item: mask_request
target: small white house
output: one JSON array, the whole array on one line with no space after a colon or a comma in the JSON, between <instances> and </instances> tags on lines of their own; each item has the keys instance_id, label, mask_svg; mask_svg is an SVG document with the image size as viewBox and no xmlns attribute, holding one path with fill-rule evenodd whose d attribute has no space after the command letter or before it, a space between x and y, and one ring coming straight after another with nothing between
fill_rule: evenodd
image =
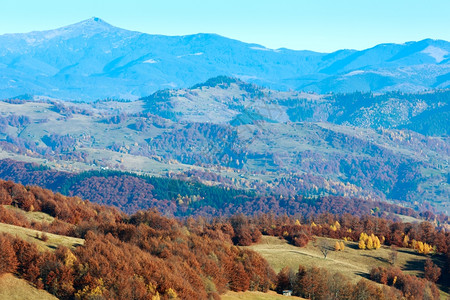
<instances>
[{"instance_id":1,"label":"small white house","mask_svg":"<svg viewBox=\"0 0 450 300\"><path fill-rule=\"evenodd\" d=\"M283 290L283 296L292 296L292 290Z\"/></svg>"}]
</instances>

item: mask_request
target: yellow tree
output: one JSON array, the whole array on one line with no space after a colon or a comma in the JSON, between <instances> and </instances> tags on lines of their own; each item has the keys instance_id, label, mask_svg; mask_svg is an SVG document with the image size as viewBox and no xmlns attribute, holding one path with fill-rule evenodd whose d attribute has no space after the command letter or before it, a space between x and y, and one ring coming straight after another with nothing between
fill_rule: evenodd
<instances>
[{"instance_id":1,"label":"yellow tree","mask_svg":"<svg viewBox=\"0 0 450 300\"><path fill-rule=\"evenodd\" d=\"M366 233L362 232L360 235L360 240L367 241L368 235Z\"/></svg>"},{"instance_id":2,"label":"yellow tree","mask_svg":"<svg viewBox=\"0 0 450 300\"><path fill-rule=\"evenodd\" d=\"M374 248L374 245L373 240L371 236L369 236L367 240L366 248L370 250Z\"/></svg>"},{"instance_id":3,"label":"yellow tree","mask_svg":"<svg viewBox=\"0 0 450 300\"><path fill-rule=\"evenodd\" d=\"M366 249L366 245L364 241L365 240L360 239L358 247L360 247L358 248L363 250Z\"/></svg>"},{"instance_id":4,"label":"yellow tree","mask_svg":"<svg viewBox=\"0 0 450 300\"><path fill-rule=\"evenodd\" d=\"M430 245L426 243L424 243L424 248L423 253L426 255L430 253L433 249L434 248Z\"/></svg>"},{"instance_id":5,"label":"yellow tree","mask_svg":"<svg viewBox=\"0 0 450 300\"><path fill-rule=\"evenodd\" d=\"M345 250L345 246L342 240L340 243L340 247L341 251L344 251Z\"/></svg>"},{"instance_id":6,"label":"yellow tree","mask_svg":"<svg viewBox=\"0 0 450 300\"><path fill-rule=\"evenodd\" d=\"M341 226L339 222L337 221L335 221L334 226L338 229L340 229Z\"/></svg>"},{"instance_id":7,"label":"yellow tree","mask_svg":"<svg viewBox=\"0 0 450 300\"><path fill-rule=\"evenodd\" d=\"M403 241L403 245L404 247L408 247L409 245L409 239L408 235L405 235Z\"/></svg>"},{"instance_id":8,"label":"yellow tree","mask_svg":"<svg viewBox=\"0 0 450 300\"><path fill-rule=\"evenodd\" d=\"M339 251L343 249L340 248L340 245L338 241L336 241L335 244L334 249L335 251Z\"/></svg>"},{"instance_id":9,"label":"yellow tree","mask_svg":"<svg viewBox=\"0 0 450 300\"><path fill-rule=\"evenodd\" d=\"M416 247L417 251L420 253L424 253L424 246L423 242L419 241L418 240Z\"/></svg>"},{"instance_id":10,"label":"yellow tree","mask_svg":"<svg viewBox=\"0 0 450 300\"><path fill-rule=\"evenodd\" d=\"M381 244L379 238L376 236L375 235L374 242L374 247L375 249L379 249L381 246Z\"/></svg>"}]
</instances>

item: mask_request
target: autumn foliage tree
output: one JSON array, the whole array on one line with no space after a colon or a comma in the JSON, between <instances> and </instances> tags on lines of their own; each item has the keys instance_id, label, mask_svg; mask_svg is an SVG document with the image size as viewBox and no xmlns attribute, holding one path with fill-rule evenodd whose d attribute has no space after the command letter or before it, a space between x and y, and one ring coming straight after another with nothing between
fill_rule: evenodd
<instances>
[{"instance_id":1,"label":"autumn foliage tree","mask_svg":"<svg viewBox=\"0 0 450 300\"><path fill-rule=\"evenodd\" d=\"M359 248L364 250L365 249L371 250L374 249L378 249L381 247L381 243L378 237L376 236L372 233L371 235L367 235L367 234L363 232L360 234L359 243Z\"/></svg>"},{"instance_id":2,"label":"autumn foliage tree","mask_svg":"<svg viewBox=\"0 0 450 300\"><path fill-rule=\"evenodd\" d=\"M278 274L277 281L277 290L280 294L284 289L292 289L294 295L310 299L323 300L334 299L332 300L345 299L371 299L375 300L384 299L388 300L402 299L402 294L391 287L380 288L372 282L364 279L354 284L345 276L340 273L329 273L326 269L317 267L307 268L300 265L298 271L295 275L290 275L290 270L286 267Z\"/></svg>"},{"instance_id":3,"label":"autumn foliage tree","mask_svg":"<svg viewBox=\"0 0 450 300\"><path fill-rule=\"evenodd\" d=\"M424 266L424 277L428 280L432 282L437 282L441 274L441 268L434 264L431 259L427 259Z\"/></svg>"},{"instance_id":4,"label":"autumn foliage tree","mask_svg":"<svg viewBox=\"0 0 450 300\"><path fill-rule=\"evenodd\" d=\"M434 283L433 283L421 278L403 273L399 268L395 267L386 268L384 267L373 267L370 272L370 278L375 281L387 285L392 286L401 291L406 299L439 299L439 291ZM424 298L425 294L428 297Z\"/></svg>"},{"instance_id":5,"label":"autumn foliage tree","mask_svg":"<svg viewBox=\"0 0 450 300\"><path fill-rule=\"evenodd\" d=\"M292 270L288 267L286 266L277 274L276 287L276 292L281 293L285 290L292 290L293 288L293 274Z\"/></svg>"},{"instance_id":6,"label":"autumn foliage tree","mask_svg":"<svg viewBox=\"0 0 450 300\"><path fill-rule=\"evenodd\" d=\"M18 264L16 254L12 245L10 241L4 234L0 234L0 275L4 273L13 273L16 271Z\"/></svg>"},{"instance_id":7,"label":"autumn foliage tree","mask_svg":"<svg viewBox=\"0 0 450 300\"><path fill-rule=\"evenodd\" d=\"M334 250L337 251L341 251L341 249L339 241L336 241L334 246Z\"/></svg>"}]
</instances>

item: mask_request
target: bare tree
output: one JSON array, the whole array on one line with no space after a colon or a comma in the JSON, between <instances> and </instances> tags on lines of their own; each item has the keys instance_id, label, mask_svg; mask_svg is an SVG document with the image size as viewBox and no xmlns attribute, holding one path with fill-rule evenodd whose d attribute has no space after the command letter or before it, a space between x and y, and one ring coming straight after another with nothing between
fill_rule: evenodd
<instances>
[{"instance_id":1,"label":"bare tree","mask_svg":"<svg viewBox=\"0 0 450 300\"><path fill-rule=\"evenodd\" d=\"M315 246L319 248L319 249L322 253L323 254L325 259L326 259L328 254L330 250L334 249L327 240L323 239L322 239L316 243Z\"/></svg>"},{"instance_id":2,"label":"bare tree","mask_svg":"<svg viewBox=\"0 0 450 300\"><path fill-rule=\"evenodd\" d=\"M390 252L388 257L389 259L389 263L390 261L391 265L395 265L395 264L397 260L398 254L397 247L394 245L392 245L391 248L391 252Z\"/></svg>"}]
</instances>

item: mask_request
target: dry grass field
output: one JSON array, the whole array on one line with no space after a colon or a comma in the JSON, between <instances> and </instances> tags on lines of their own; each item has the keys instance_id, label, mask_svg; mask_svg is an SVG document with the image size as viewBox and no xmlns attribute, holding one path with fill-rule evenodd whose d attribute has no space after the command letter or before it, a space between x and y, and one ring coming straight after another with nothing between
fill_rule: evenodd
<instances>
[{"instance_id":1,"label":"dry grass field","mask_svg":"<svg viewBox=\"0 0 450 300\"><path fill-rule=\"evenodd\" d=\"M368 278L370 270L373 266L390 266L389 259L390 247L383 246L377 250L362 250L358 249L358 244L354 242L345 242L346 247L344 251L329 251L326 259L314 242L310 242L306 247L301 248L288 244L287 242L276 237L267 236L263 236L260 243L247 247L261 254L269 263L277 273L284 267L289 265L295 272L300 264L306 267L316 266L327 269L331 273L335 273L339 272L349 277L355 283L362 278ZM405 273L416 275L420 277L423 276L423 268L427 256L422 255L415 252L410 249L400 248L398 251L398 256L396 266L400 267ZM318 237L316 243L324 241L333 247L336 240L332 239ZM447 293L442 292L443 299L449 296ZM434 261L439 260L439 257L433 257ZM440 286L441 290L445 290L446 287Z\"/></svg>"},{"instance_id":2,"label":"dry grass field","mask_svg":"<svg viewBox=\"0 0 450 300\"><path fill-rule=\"evenodd\" d=\"M40 290L34 287L26 281L18 278L11 274L6 274L0 275L0 299L5 300L22 300L26 299L47 300L54 300L58 298L50 294L44 290Z\"/></svg>"},{"instance_id":3,"label":"dry grass field","mask_svg":"<svg viewBox=\"0 0 450 300\"><path fill-rule=\"evenodd\" d=\"M21 214L31 222L33 221L38 222L45 222L50 223L54 221L53 217L45 213L41 212L28 211L28 212L16 207L9 205L4 205L4 208L17 212Z\"/></svg>"},{"instance_id":4,"label":"dry grass field","mask_svg":"<svg viewBox=\"0 0 450 300\"><path fill-rule=\"evenodd\" d=\"M284 300L288 299L295 300L299 300L304 299L304 298L292 296L291 297L287 297L276 293L276 292L272 291L266 292L268 293L250 291L244 292L234 292L230 291L225 294L221 295L221 299L226 300L280 300Z\"/></svg>"},{"instance_id":5,"label":"dry grass field","mask_svg":"<svg viewBox=\"0 0 450 300\"><path fill-rule=\"evenodd\" d=\"M7 224L3 223L0 223L0 232L4 232L20 238L28 242L37 244L39 250L43 251L48 250L52 251L60 245L73 249L77 246L85 244L83 239L71 237L48 233L44 233L48 236L48 240L44 242L44 241L36 237L36 233L40 237L43 232L36 230Z\"/></svg>"}]
</instances>

